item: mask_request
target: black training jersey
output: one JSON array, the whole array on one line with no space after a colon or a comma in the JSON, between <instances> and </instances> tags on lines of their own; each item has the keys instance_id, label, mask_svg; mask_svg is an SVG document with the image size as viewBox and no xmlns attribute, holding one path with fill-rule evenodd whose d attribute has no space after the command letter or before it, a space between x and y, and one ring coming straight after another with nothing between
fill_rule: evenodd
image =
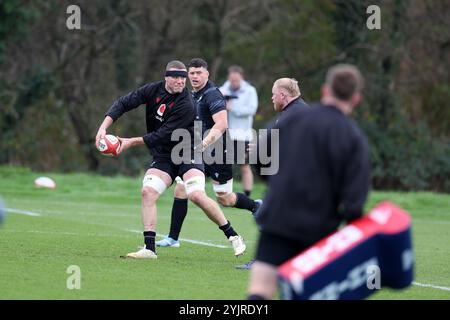
<instances>
[{"instance_id":1,"label":"black training jersey","mask_svg":"<svg viewBox=\"0 0 450 320\"><path fill-rule=\"evenodd\" d=\"M225 99L219 89L210 81L208 81L204 88L197 92L193 92L192 94L196 108L197 119L202 122L202 135L207 130L211 129L214 125L213 115L221 111L226 110L226 103Z\"/></svg>"},{"instance_id":2,"label":"black training jersey","mask_svg":"<svg viewBox=\"0 0 450 320\"><path fill-rule=\"evenodd\" d=\"M171 150L179 141L171 141L172 132L176 129L187 129L190 133L193 140L193 128L195 117L195 111L192 98L188 90L184 89L181 93L175 94L169 93L165 88L165 81L161 81L147 84L132 92L116 100L106 114L115 121L124 113L136 108L142 104L146 104L146 114L147 134L143 136L144 141L155 159L170 159Z\"/></svg>"},{"instance_id":3,"label":"black training jersey","mask_svg":"<svg viewBox=\"0 0 450 320\"><path fill-rule=\"evenodd\" d=\"M284 119L280 126L279 157L279 172L269 179L269 189L258 219L263 231L301 241L315 242L336 230L341 222L360 217L368 193L370 181L370 165L368 144L364 135L353 121L335 107L319 105L294 114L289 118Z\"/></svg>"}]
</instances>

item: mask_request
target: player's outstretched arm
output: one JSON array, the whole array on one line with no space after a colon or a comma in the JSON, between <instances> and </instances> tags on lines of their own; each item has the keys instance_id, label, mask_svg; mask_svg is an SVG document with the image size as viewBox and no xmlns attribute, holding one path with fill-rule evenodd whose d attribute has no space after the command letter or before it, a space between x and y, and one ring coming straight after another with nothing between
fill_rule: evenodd
<instances>
[{"instance_id":1,"label":"player's outstretched arm","mask_svg":"<svg viewBox=\"0 0 450 320\"><path fill-rule=\"evenodd\" d=\"M144 145L144 141L142 137L126 138L117 137L119 140L121 144L120 143L120 148L118 149L117 154L119 155L125 151L126 150L133 146Z\"/></svg>"},{"instance_id":2,"label":"player's outstretched arm","mask_svg":"<svg viewBox=\"0 0 450 320\"><path fill-rule=\"evenodd\" d=\"M221 137L228 127L227 117L227 113L225 109L219 112L214 114L213 115L214 124L213 126L210 130L207 136L203 139L202 144L203 149L206 149L207 147L215 142Z\"/></svg>"}]
</instances>

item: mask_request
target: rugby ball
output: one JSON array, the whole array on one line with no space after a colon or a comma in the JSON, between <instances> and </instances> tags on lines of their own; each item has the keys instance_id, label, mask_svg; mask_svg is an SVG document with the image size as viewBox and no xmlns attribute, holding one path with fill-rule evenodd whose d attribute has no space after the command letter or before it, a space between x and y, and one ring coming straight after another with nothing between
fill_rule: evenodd
<instances>
[{"instance_id":1,"label":"rugby ball","mask_svg":"<svg viewBox=\"0 0 450 320\"><path fill-rule=\"evenodd\" d=\"M120 142L118 138L116 136L112 135L105 135L105 137L104 138L99 140L98 147L99 150L103 155L111 157L116 156L120 146Z\"/></svg>"},{"instance_id":2,"label":"rugby ball","mask_svg":"<svg viewBox=\"0 0 450 320\"><path fill-rule=\"evenodd\" d=\"M38 188L48 188L52 189L56 188L56 184L51 178L47 177L40 177L36 179L35 180L35 186Z\"/></svg>"}]
</instances>

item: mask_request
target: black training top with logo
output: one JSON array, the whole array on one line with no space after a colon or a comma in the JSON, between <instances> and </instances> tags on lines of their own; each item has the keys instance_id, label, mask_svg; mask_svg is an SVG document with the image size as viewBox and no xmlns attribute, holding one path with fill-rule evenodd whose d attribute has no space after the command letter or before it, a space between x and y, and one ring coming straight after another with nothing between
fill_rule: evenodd
<instances>
[{"instance_id":1,"label":"black training top with logo","mask_svg":"<svg viewBox=\"0 0 450 320\"><path fill-rule=\"evenodd\" d=\"M165 80L147 84L117 99L109 109L106 115L111 117L115 121L123 114L144 104L146 105L146 114L147 134L143 136L144 141L154 159L170 159L172 148L180 141L171 141L172 132L177 129L186 129L190 132L191 138L191 144L193 147L193 128L195 117L195 111L194 104L190 92L185 88L181 93L173 94L169 93L165 88Z\"/></svg>"},{"instance_id":2,"label":"black training top with logo","mask_svg":"<svg viewBox=\"0 0 450 320\"><path fill-rule=\"evenodd\" d=\"M214 125L213 115L221 111L226 110L226 103L225 99L222 94L216 86L210 81L208 81L203 89L197 92L192 93L196 109L197 120L200 120L202 123L202 134L207 130L212 128Z\"/></svg>"}]
</instances>

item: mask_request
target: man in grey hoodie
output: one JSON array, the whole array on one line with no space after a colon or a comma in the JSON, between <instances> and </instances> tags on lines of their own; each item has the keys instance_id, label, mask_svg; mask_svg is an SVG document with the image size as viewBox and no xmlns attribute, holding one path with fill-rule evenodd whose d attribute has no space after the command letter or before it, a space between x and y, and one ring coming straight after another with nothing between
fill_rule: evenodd
<instances>
[{"instance_id":1,"label":"man in grey hoodie","mask_svg":"<svg viewBox=\"0 0 450 320\"><path fill-rule=\"evenodd\" d=\"M234 151L245 150L245 153L235 152L235 163L240 164L244 193L249 197L253 187L253 174L248 159L248 145L253 139L252 126L253 128L253 118L257 110L258 104L258 98L256 90L250 83L244 80L243 75L243 69L238 66L231 66L228 70L228 79L220 89L227 101L228 121L229 130L231 138L234 142Z\"/></svg>"}]
</instances>

